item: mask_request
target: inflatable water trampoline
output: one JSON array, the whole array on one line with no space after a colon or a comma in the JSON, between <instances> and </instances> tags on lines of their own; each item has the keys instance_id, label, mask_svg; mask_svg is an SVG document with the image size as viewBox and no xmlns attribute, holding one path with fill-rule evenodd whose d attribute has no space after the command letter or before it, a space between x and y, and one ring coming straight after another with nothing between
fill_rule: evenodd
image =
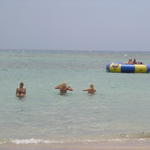
<instances>
[{"instance_id":1,"label":"inflatable water trampoline","mask_svg":"<svg viewBox=\"0 0 150 150\"><path fill-rule=\"evenodd\" d=\"M122 73L150 73L150 64L146 65L142 64L132 64L118 63L110 63L112 64L108 64L106 67L107 72L111 72Z\"/></svg>"}]
</instances>

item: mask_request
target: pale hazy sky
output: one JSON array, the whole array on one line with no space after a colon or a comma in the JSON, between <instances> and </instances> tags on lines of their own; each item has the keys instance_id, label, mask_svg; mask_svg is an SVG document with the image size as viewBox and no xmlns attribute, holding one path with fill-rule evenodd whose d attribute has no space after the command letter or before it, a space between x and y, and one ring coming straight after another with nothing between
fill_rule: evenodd
<instances>
[{"instance_id":1,"label":"pale hazy sky","mask_svg":"<svg viewBox=\"0 0 150 150\"><path fill-rule=\"evenodd\" d=\"M0 0L0 49L38 49L61 50L142 50L150 50L150 0Z\"/></svg>"}]
</instances>

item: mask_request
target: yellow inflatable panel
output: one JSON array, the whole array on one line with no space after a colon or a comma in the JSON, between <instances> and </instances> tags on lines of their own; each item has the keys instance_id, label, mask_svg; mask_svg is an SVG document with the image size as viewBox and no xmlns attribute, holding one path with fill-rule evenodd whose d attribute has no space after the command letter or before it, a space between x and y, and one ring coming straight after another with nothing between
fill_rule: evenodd
<instances>
[{"instance_id":1,"label":"yellow inflatable panel","mask_svg":"<svg viewBox=\"0 0 150 150\"><path fill-rule=\"evenodd\" d=\"M121 64L112 64L114 63L111 64L109 70L110 68L110 72L121 72Z\"/></svg>"},{"instance_id":2,"label":"yellow inflatable panel","mask_svg":"<svg viewBox=\"0 0 150 150\"><path fill-rule=\"evenodd\" d=\"M135 65L135 73L143 73L147 72L147 66L145 65Z\"/></svg>"}]
</instances>

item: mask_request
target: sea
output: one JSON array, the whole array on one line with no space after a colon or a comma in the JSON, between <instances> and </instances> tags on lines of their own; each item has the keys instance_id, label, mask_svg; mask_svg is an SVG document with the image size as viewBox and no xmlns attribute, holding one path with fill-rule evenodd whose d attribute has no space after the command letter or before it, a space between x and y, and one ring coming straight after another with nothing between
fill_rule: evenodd
<instances>
[{"instance_id":1,"label":"sea","mask_svg":"<svg viewBox=\"0 0 150 150\"><path fill-rule=\"evenodd\" d=\"M150 73L114 73L106 72L106 65L112 62L127 62L129 58L136 58L137 61L141 61L145 64L150 64L150 52L130 51L88 51L40 50L20 50L0 50L0 133L0 144L39 144L72 143L85 143L107 141L117 141L130 140L134 139L138 141L150 140ZM16 97L15 92L20 82L23 82L27 90L27 96L21 99ZM64 82L73 88L73 91L68 91L67 95L60 95L58 90L54 87ZM82 90L88 88L91 83L96 87L96 94L90 95Z\"/></svg>"}]
</instances>

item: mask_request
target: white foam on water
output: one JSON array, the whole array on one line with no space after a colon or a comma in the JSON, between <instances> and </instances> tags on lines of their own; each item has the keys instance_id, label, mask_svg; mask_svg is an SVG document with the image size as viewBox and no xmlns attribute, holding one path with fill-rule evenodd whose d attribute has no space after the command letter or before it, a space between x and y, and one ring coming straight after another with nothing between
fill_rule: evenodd
<instances>
[{"instance_id":1,"label":"white foam on water","mask_svg":"<svg viewBox=\"0 0 150 150\"><path fill-rule=\"evenodd\" d=\"M49 140L37 139L31 138L33 139L19 139L11 140L11 143L18 144L57 144L55 143L61 144L65 142L61 141Z\"/></svg>"},{"instance_id":2,"label":"white foam on water","mask_svg":"<svg viewBox=\"0 0 150 150\"><path fill-rule=\"evenodd\" d=\"M141 142L141 143L146 141L146 139L142 138L136 140L139 142Z\"/></svg>"},{"instance_id":3,"label":"white foam on water","mask_svg":"<svg viewBox=\"0 0 150 150\"><path fill-rule=\"evenodd\" d=\"M57 144L72 143L81 143L85 144L90 143L99 143L103 142L101 143L105 142L108 143L106 142L110 143L109 142L113 143L111 142L116 143L133 142L144 143L149 141L150 139L140 138L135 139L133 138L120 138L104 139L74 139L58 140L53 140L47 139L49 140L41 139L36 139L33 138L29 139L14 139L4 140L0 140L0 145L10 143L19 145L20 144Z\"/></svg>"}]
</instances>

